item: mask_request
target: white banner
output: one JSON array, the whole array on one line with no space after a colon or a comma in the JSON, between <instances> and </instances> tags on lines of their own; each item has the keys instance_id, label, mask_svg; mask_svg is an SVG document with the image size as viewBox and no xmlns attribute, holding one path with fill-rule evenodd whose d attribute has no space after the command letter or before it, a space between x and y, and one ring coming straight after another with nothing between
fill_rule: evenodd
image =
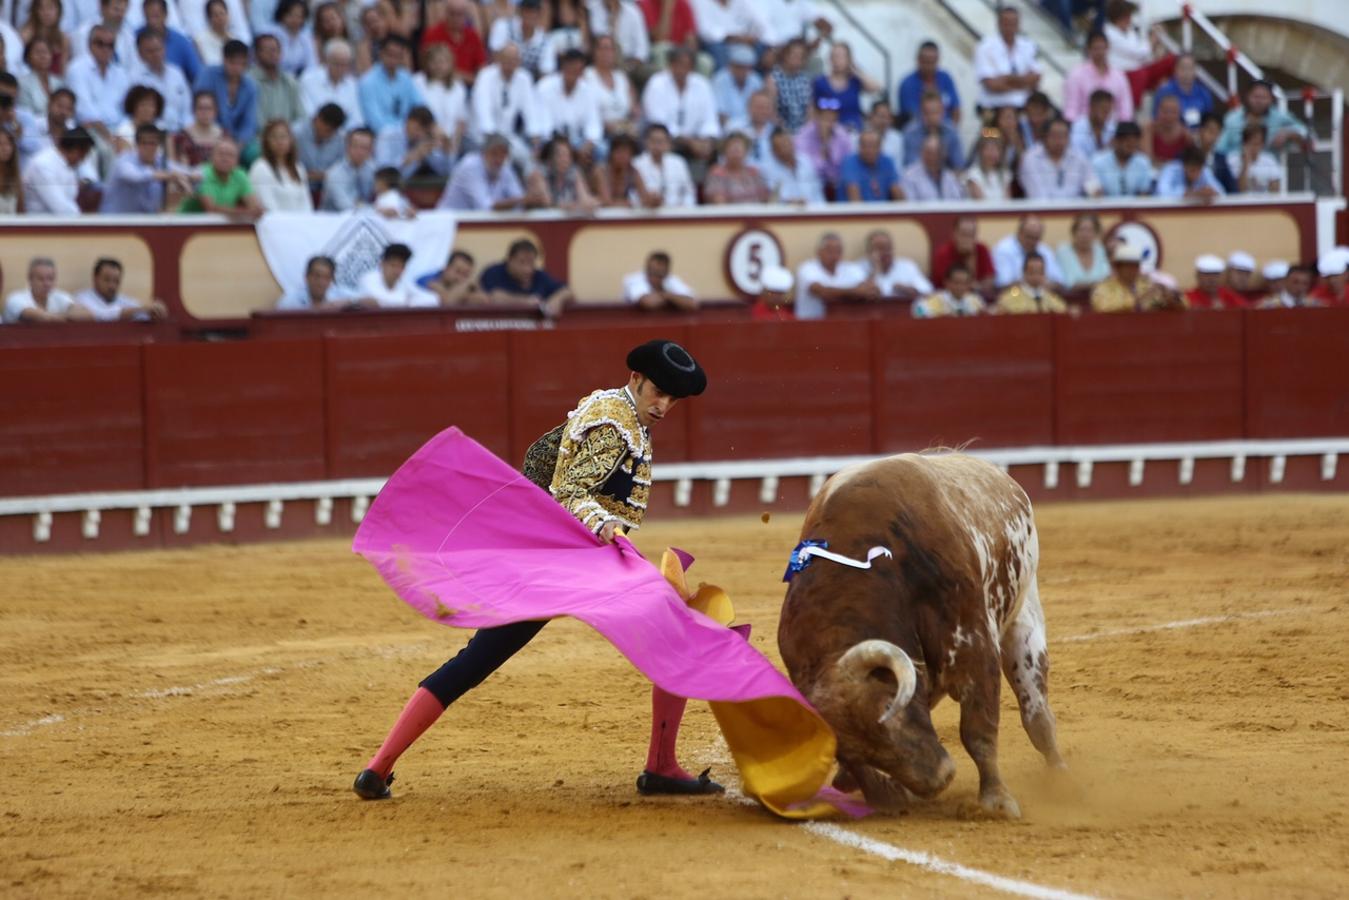
<instances>
[{"instance_id":1,"label":"white banner","mask_svg":"<svg viewBox=\"0 0 1349 900\"><path fill-rule=\"evenodd\" d=\"M321 255L331 257L337 264L336 283L351 290L364 274L377 266L384 247L394 243L403 243L410 247L413 254L407 266L405 277L410 281L443 268L453 245L457 220L453 212L422 212L414 219L387 219L367 209L349 213L305 213L269 212L256 223L256 235L268 265L284 295L303 289L305 269L310 258Z\"/></svg>"}]
</instances>

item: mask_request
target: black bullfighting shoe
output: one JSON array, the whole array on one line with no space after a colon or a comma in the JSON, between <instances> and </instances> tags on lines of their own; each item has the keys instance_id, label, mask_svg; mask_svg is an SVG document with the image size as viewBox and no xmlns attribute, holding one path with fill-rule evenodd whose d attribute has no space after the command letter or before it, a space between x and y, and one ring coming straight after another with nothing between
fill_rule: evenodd
<instances>
[{"instance_id":1,"label":"black bullfighting shoe","mask_svg":"<svg viewBox=\"0 0 1349 900\"><path fill-rule=\"evenodd\" d=\"M711 780L709 776L710 768L707 768L696 778L683 779L660 775L644 771L637 779L636 784L639 793L646 795L668 794L673 795L700 795L724 793L725 789L722 785Z\"/></svg>"},{"instance_id":2,"label":"black bullfighting shoe","mask_svg":"<svg viewBox=\"0 0 1349 900\"><path fill-rule=\"evenodd\" d=\"M387 779L383 778L372 769L365 769L357 777L353 785L353 791L364 800L377 800L390 799L392 795L389 786L394 781L394 776L391 772Z\"/></svg>"}]
</instances>

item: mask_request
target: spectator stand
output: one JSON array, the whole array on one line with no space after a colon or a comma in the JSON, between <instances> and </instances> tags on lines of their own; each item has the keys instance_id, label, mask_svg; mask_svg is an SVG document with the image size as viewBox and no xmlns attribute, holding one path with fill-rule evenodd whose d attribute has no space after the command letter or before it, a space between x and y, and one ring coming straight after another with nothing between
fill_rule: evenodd
<instances>
[{"instance_id":1,"label":"spectator stand","mask_svg":"<svg viewBox=\"0 0 1349 900\"><path fill-rule=\"evenodd\" d=\"M1300 188L1324 196L1343 197L1344 120L1344 91L1337 87L1328 90L1312 85L1304 86L1296 99L1276 83L1274 89L1275 101L1281 110L1298 114L1311 132L1311 153L1299 154L1301 167L1292 162L1293 154L1284 154L1282 187L1285 193ZM1203 50L1219 60L1226 77L1220 81L1201 65L1196 75L1216 97L1230 108L1239 106L1242 86L1257 80L1268 80L1265 71L1233 42L1213 20L1189 2L1180 2L1180 41L1163 29L1160 39L1170 52L1198 54L1197 39L1202 37L1206 42ZM1323 174L1317 170L1324 163L1329 171Z\"/></svg>"}]
</instances>

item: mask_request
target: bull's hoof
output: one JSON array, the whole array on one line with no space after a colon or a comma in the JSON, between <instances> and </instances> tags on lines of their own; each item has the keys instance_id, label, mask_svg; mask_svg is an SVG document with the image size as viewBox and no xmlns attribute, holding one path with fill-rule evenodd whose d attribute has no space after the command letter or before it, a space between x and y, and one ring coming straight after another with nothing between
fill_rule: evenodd
<instances>
[{"instance_id":1,"label":"bull's hoof","mask_svg":"<svg viewBox=\"0 0 1349 900\"><path fill-rule=\"evenodd\" d=\"M1021 819L1021 813L1018 802L1004 787L999 788L981 793L979 803L982 813L990 817L1010 820Z\"/></svg>"}]
</instances>

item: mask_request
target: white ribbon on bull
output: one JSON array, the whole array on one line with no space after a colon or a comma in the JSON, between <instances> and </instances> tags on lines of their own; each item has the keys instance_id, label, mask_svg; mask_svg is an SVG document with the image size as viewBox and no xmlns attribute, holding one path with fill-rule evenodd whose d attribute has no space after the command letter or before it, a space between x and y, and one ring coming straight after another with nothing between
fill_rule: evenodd
<instances>
[{"instance_id":1,"label":"white ribbon on bull","mask_svg":"<svg viewBox=\"0 0 1349 900\"><path fill-rule=\"evenodd\" d=\"M804 540L793 550L789 559L789 565L783 580L790 581L793 576L803 570L809 564L812 557L819 557L843 565L864 570L872 568L872 562L879 557L893 558L893 554L887 547L875 546L868 551L865 560L856 559L828 550L827 542L821 541Z\"/></svg>"},{"instance_id":2,"label":"white ribbon on bull","mask_svg":"<svg viewBox=\"0 0 1349 900\"><path fill-rule=\"evenodd\" d=\"M893 554L887 547L875 546L869 550L865 560L859 560L813 545L802 548L799 557L803 560L808 557L817 556L844 565L860 569L870 569L873 560L882 556L893 559Z\"/></svg>"}]
</instances>

